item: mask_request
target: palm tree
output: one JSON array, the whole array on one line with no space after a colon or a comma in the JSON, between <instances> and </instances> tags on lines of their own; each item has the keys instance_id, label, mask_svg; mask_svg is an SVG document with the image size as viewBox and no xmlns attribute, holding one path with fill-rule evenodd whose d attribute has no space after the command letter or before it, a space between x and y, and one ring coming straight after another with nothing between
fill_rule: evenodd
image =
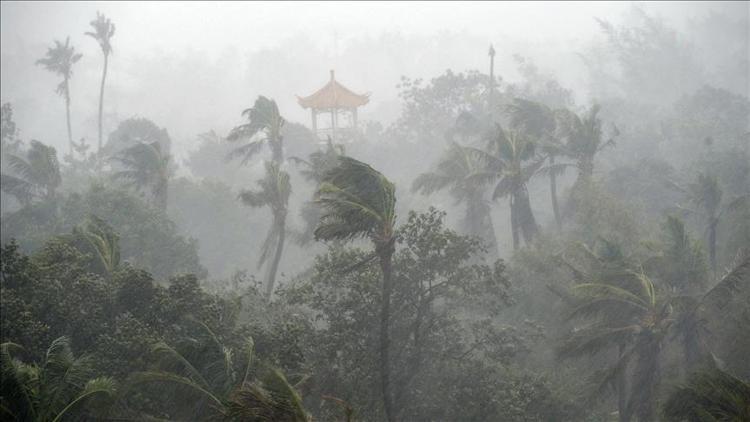
<instances>
[{"instance_id":1,"label":"palm tree","mask_svg":"<svg viewBox=\"0 0 750 422\"><path fill-rule=\"evenodd\" d=\"M589 271L566 262L578 282L574 288L578 301L571 314L570 318L588 318L592 320L584 326L574 330L558 350L558 357L565 358L596 354L614 348L618 349L618 357L612 366L600 373L602 388L610 384L618 395L618 408L620 421L628 422L634 416L640 422L653 421L656 416L655 399L659 378L661 349L672 322L672 308L670 300L659 296L652 280L643 273L630 270L627 261L613 244L605 243L605 253L597 254L584 246L585 258L591 263ZM630 373L630 389L625 377Z\"/></svg>"},{"instance_id":2,"label":"palm tree","mask_svg":"<svg viewBox=\"0 0 750 422\"><path fill-rule=\"evenodd\" d=\"M479 183L474 176L483 170L481 160L477 160L477 155L470 150L452 142L448 149L435 166L433 171L421 174L414 181L412 185L412 192L420 192L424 194L430 194L439 190L448 189L450 194L455 200L456 204L464 203L466 207L464 223L468 233L473 236L483 239L488 246L488 251L493 257L497 255L497 243L490 212L490 207L485 197L487 187L486 183Z\"/></svg>"},{"instance_id":3,"label":"palm tree","mask_svg":"<svg viewBox=\"0 0 750 422\"><path fill-rule=\"evenodd\" d=\"M60 168L55 149L33 139L25 157L13 154L7 154L8 164L16 175L2 174L0 185L3 191L17 198L22 205L29 205L33 199L40 199L49 201L55 198L56 190L61 184Z\"/></svg>"},{"instance_id":4,"label":"palm tree","mask_svg":"<svg viewBox=\"0 0 750 422\"><path fill-rule=\"evenodd\" d=\"M71 351L69 338L61 337L52 342L47 351L41 367L34 364L28 364L11 357L11 349L22 349L17 344L5 343L0 346L0 358L2 362L2 395L0 399L0 411L3 420L53 422L58 422L69 416L84 403L96 398L112 398L116 392L115 381L110 377L91 378L91 360L85 357L75 357Z\"/></svg>"},{"instance_id":5,"label":"palm tree","mask_svg":"<svg viewBox=\"0 0 750 422\"><path fill-rule=\"evenodd\" d=\"M395 205L395 186L380 173L368 165L347 156L339 156L337 165L326 174L316 194L317 201L325 211L314 233L316 240L351 240L357 238L369 238L375 246L375 254L379 260L383 276L381 306L380 347L380 363L381 383L386 419L390 422L395 420L390 381L390 362L389 358L390 340L389 328L390 322L390 302L392 290L392 257L395 251L395 224L396 220Z\"/></svg>"},{"instance_id":6,"label":"palm tree","mask_svg":"<svg viewBox=\"0 0 750 422\"><path fill-rule=\"evenodd\" d=\"M105 82L108 68L108 60L109 56L112 52L111 40L115 31L115 25L105 15L101 14L97 11L97 18L89 23L94 28L94 32L85 32L85 34L95 39L98 43L102 51L104 59L103 71L100 88L98 118L98 147L97 154L101 161L101 154L103 143L103 106Z\"/></svg>"},{"instance_id":7,"label":"palm tree","mask_svg":"<svg viewBox=\"0 0 750 422\"><path fill-rule=\"evenodd\" d=\"M124 169L113 173L113 179L124 180L137 190L150 189L156 207L162 211L166 211L168 195L168 186L170 175L169 161L171 157L163 153L160 142L145 143L140 142L122 151L110 159L123 165Z\"/></svg>"},{"instance_id":8,"label":"palm tree","mask_svg":"<svg viewBox=\"0 0 750 422\"><path fill-rule=\"evenodd\" d=\"M557 135L564 140L561 152L568 157L576 161L574 165L578 170L579 175L575 186L586 184L590 181L593 174L595 155L606 147L614 145L614 138L620 133L615 126L612 136L607 141L603 139L602 123L598 116L600 109L599 105L593 105L588 112L582 117L568 110L559 110L556 114Z\"/></svg>"},{"instance_id":9,"label":"palm tree","mask_svg":"<svg viewBox=\"0 0 750 422\"><path fill-rule=\"evenodd\" d=\"M327 172L337 164L337 158L345 153L344 146L339 144L334 144L329 136L325 149L319 149L309 155L308 161L297 157L290 157L290 160L303 167L299 172L307 181L313 183L316 189L322 182ZM313 232L320 218L322 211L315 201L308 201L303 204L300 214L305 223L304 229L295 236L297 241L300 245L305 246L314 239Z\"/></svg>"},{"instance_id":10,"label":"palm tree","mask_svg":"<svg viewBox=\"0 0 750 422\"><path fill-rule=\"evenodd\" d=\"M189 342L200 352L187 355L163 342L156 343L152 349L154 356L158 358L158 370L134 373L130 378L128 386L131 390L143 384L151 383L176 386L183 391L191 391L199 398L190 410L190 416L194 418L198 415L203 415L207 408L213 418L234 421L268 422L273 421L306 422L311 420L294 385L290 383L281 371L271 367L254 382L251 378L251 369L254 364L254 344L252 338L248 338L245 345L244 370L238 374L235 368L236 355L232 349L223 344L215 333L206 325L196 320L206 337L197 342ZM188 356L200 356L201 362L191 360Z\"/></svg>"},{"instance_id":11,"label":"palm tree","mask_svg":"<svg viewBox=\"0 0 750 422\"><path fill-rule=\"evenodd\" d=\"M537 160L526 166L524 163L535 158L535 144L527 137L516 131L507 132L498 125L495 136L491 140L486 151L474 148L466 147L481 162L482 170L473 177L475 183L483 183L498 180L493 193L493 200L505 197L509 197L513 246L516 250L520 245L521 234L528 245L539 230L531 208L527 185L528 181L534 176L543 164L545 160Z\"/></svg>"},{"instance_id":12,"label":"palm tree","mask_svg":"<svg viewBox=\"0 0 750 422\"><path fill-rule=\"evenodd\" d=\"M276 162L266 161L265 166L266 173L264 178L257 181L259 189L250 191L246 190L242 191L239 196L244 204L254 208L268 206L271 210L273 221L263 245L258 264L259 268L265 263L271 251L275 250L272 260L268 269L266 288L266 296L269 300L272 294L278 268L285 242L287 207L291 189L288 173L284 172Z\"/></svg>"},{"instance_id":13,"label":"palm tree","mask_svg":"<svg viewBox=\"0 0 750 422\"><path fill-rule=\"evenodd\" d=\"M558 166L555 162L557 157L565 152L562 144L556 135L559 134L556 115L562 112L558 110L553 110L543 104L524 99L516 98L513 103L508 106L508 111L510 115L511 128L519 130L532 137L546 156L549 164L545 170L549 173L551 201L556 224L559 230L562 224L557 195L557 175L563 171L565 167Z\"/></svg>"},{"instance_id":14,"label":"palm tree","mask_svg":"<svg viewBox=\"0 0 750 422\"><path fill-rule=\"evenodd\" d=\"M685 384L675 389L668 397L663 407L663 413L665 420L678 422L683 421L729 422L750 420L750 384L715 367L704 370L692 374Z\"/></svg>"},{"instance_id":15,"label":"palm tree","mask_svg":"<svg viewBox=\"0 0 750 422\"><path fill-rule=\"evenodd\" d=\"M56 92L65 100L67 130L70 152L72 153L73 140L70 117L70 97L69 82L72 75L72 67L82 56L82 54L76 54L74 46L70 46L69 37L67 37L64 44L57 40L54 41L55 45L48 49L45 57L36 61L36 64L41 65L49 71L61 76L63 80L57 85Z\"/></svg>"},{"instance_id":16,"label":"palm tree","mask_svg":"<svg viewBox=\"0 0 750 422\"><path fill-rule=\"evenodd\" d=\"M88 250L92 250L98 265L106 276L110 276L116 270L120 263L120 257L119 236L110 225L95 215L89 215L84 222L73 229L73 235L84 241Z\"/></svg>"},{"instance_id":17,"label":"palm tree","mask_svg":"<svg viewBox=\"0 0 750 422\"><path fill-rule=\"evenodd\" d=\"M284 161L283 152L283 138L281 130L285 122L284 118L280 115L276 102L263 96L259 96L252 107L243 111L242 115L247 117L248 123L233 128L226 139L233 142L242 141L249 141L248 143L233 150L229 155L230 159L238 157L242 159L243 164L247 163L252 156L259 152L264 144L268 145L272 152L272 160L279 164Z\"/></svg>"}]
</instances>

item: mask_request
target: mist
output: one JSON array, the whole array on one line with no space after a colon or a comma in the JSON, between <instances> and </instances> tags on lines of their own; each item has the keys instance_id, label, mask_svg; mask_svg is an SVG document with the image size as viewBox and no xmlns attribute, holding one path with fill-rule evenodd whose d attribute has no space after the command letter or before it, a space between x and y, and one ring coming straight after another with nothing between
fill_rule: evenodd
<instances>
[{"instance_id":1,"label":"mist","mask_svg":"<svg viewBox=\"0 0 750 422\"><path fill-rule=\"evenodd\" d=\"M0 101L2 105L2 307L3 392L2 405L11 420L97 420L128 419L280 421L694 421L707 414L721 421L749 419L750 375L750 98L750 7L744 2L7 2L0 4ZM71 383L54 374L63 367L79 374Z\"/></svg>"}]
</instances>

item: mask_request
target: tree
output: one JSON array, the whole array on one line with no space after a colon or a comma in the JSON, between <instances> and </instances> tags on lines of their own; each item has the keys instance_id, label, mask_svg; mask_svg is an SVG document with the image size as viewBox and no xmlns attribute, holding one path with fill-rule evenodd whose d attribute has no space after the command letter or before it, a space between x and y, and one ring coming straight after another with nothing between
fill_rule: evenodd
<instances>
[{"instance_id":1,"label":"tree","mask_svg":"<svg viewBox=\"0 0 750 422\"><path fill-rule=\"evenodd\" d=\"M76 54L73 45L71 47L68 36L64 44L57 40L54 41L55 45L49 48L45 57L36 61L36 64L44 66L45 69L62 77L62 80L56 89L57 94L62 96L65 102L67 130L70 151L72 154L73 141L70 118L70 97L69 82L72 75L72 66L81 59L82 54Z\"/></svg>"},{"instance_id":2,"label":"tree","mask_svg":"<svg viewBox=\"0 0 750 422\"><path fill-rule=\"evenodd\" d=\"M545 170L549 173L551 201L556 224L559 230L562 224L557 197L557 175L566 168L555 165L555 158L564 153L562 145L557 137L557 121L556 116L561 111L553 110L544 104L517 98L508 107L511 120L511 128L519 130L532 137L546 156L549 164Z\"/></svg>"},{"instance_id":3,"label":"tree","mask_svg":"<svg viewBox=\"0 0 750 422\"><path fill-rule=\"evenodd\" d=\"M119 236L110 225L95 215L91 215L81 224L75 227L72 234L84 243L79 249L92 251L96 262L96 267L101 268L101 272L107 277L111 276L120 264L120 257Z\"/></svg>"},{"instance_id":4,"label":"tree","mask_svg":"<svg viewBox=\"0 0 750 422\"><path fill-rule=\"evenodd\" d=\"M317 192L317 201L325 211L314 233L316 240L351 240L357 238L369 238L375 246L375 254L379 260L382 273L382 284L380 336L380 364L381 386L386 417L389 422L393 422L395 418L390 380L390 363L389 354L390 344L389 324L391 315L390 304L392 289L392 257L395 251L395 223L396 219L395 206L395 186L380 173L368 165L347 156L339 156L337 165L327 173Z\"/></svg>"},{"instance_id":5,"label":"tree","mask_svg":"<svg viewBox=\"0 0 750 422\"><path fill-rule=\"evenodd\" d=\"M602 252L598 253L582 247L589 268L585 269L566 263L573 273L577 283L573 289L577 299L569 318L588 318L591 322L573 330L558 350L558 357L565 358L597 354L605 350L617 348L617 361L598 374L600 389L611 385L618 395L618 408L620 421L629 422L634 415L640 422L653 421L656 417L656 394L660 376L660 359L662 347L672 322L672 308L669 298L660 296L652 280L642 272L634 271L616 245L604 241Z\"/></svg>"},{"instance_id":6,"label":"tree","mask_svg":"<svg viewBox=\"0 0 750 422\"><path fill-rule=\"evenodd\" d=\"M266 296L269 300L272 295L279 264L284 248L286 233L287 206L291 190L288 173L280 169L279 164L268 160L265 164L266 173L264 178L257 181L259 190L243 190L238 197L246 205L254 208L268 206L271 211L273 221L262 247L261 255L257 264L260 268L270 256L272 250L274 254L269 264L266 286Z\"/></svg>"},{"instance_id":7,"label":"tree","mask_svg":"<svg viewBox=\"0 0 750 422\"><path fill-rule=\"evenodd\" d=\"M486 242L490 256L497 257L497 243L491 217L489 204L485 197L486 193L486 184L478 183L474 176L482 170L482 163L471 150L452 143L442 157L435 166L433 171L421 174L414 181L412 185L412 191L427 194L440 190L447 189L457 203L464 203L466 207L464 222L468 234L482 239Z\"/></svg>"},{"instance_id":8,"label":"tree","mask_svg":"<svg viewBox=\"0 0 750 422\"><path fill-rule=\"evenodd\" d=\"M154 205L162 211L166 211L170 173L169 163L170 157L163 152L160 142L145 143L140 142L122 151L111 159L125 166L124 170L116 171L113 175L113 179L125 181L137 190L150 189Z\"/></svg>"},{"instance_id":9,"label":"tree","mask_svg":"<svg viewBox=\"0 0 750 422\"><path fill-rule=\"evenodd\" d=\"M241 158L243 164L247 163L254 155L260 151L264 144L268 145L272 152L272 160L279 164L284 161L283 150L283 138L281 130L285 122L284 118L280 115L276 102L263 96L259 96L252 107L243 111L242 115L248 119L248 123L243 124L233 128L227 138L229 142L248 141L245 145L235 148L229 155L229 159Z\"/></svg>"},{"instance_id":10,"label":"tree","mask_svg":"<svg viewBox=\"0 0 750 422\"><path fill-rule=\"evenodd\" d=\"M7 156L8 162L15 175L3 174L0 183L3 191L17 198L21 204L28 205L35 199L39 199L48 201L55 199L56 191L61 182L60 168L55 149L36 140L32 140L29 148L24 157L12 153Z\"/></svg>"},{"instance_id":11,"label":"tree","mask_svg":"<svg viewBox=\"0 0 750 422\"><path fill-rule=\"evenodd\" d=\"M310 154L307 160L296 157L289 157L292 161L305 167L300 170L301 175L309 182L313 183L316 190L322 182L327 172L336 165L338 157L345 154L344 146L339 144L334 144L329 137L325 150L319 149ZM314 239L313 233L321 215L322 209L313 201L306 201L299 212L305 223L305 227L301 232L297 234L296 239L300 245L304 246Z\"/></svg>"},{"instance_id":12,"label":"tree","mask_svg":"<svg viewBox=\"0 0 750 422\"><path fill-rule=\"evenodd\" d=\"M108 66L108 60L109 56L112 52L111 39L115 32L115 26L104 14L100 14L97 10L97 17L89 23L94 28L94 32L85 32L85 34L95 39L98 43L103 53L104 61L99 98L98 121L98 145L97 154L101 160L103 141L103 112L104 90Z\"/></svg>"},{"instance_id":13,"label":"tree","mask_svg":"<svg viewBox=\"0 0 750 422\"><path fill-rule=\"evenodd\" d=\"M493 193L493 199L509 197L509 202L511 214L511 226L514 250L520 246L520 235L527 245L539 231L531 208L527 185L528 181L534 176L543 164L545 160L537 160L527 165L523 163L535 158L535 144L526 136L516 131L506 131L498 125L495 133L491 139L486 150L466 147L481 162L482 170L474 176L475 182L480 183L498 180Z\"/></svg>"},{"instance_id":14,"label":"tree","mask_svg":"<svg viewBox=\"0 0 750 422\"><path fill-rule=\"evenodd\" d=\"M665 420L677 422L681 421L700 422L719 421L724 422L750 420L750 384L714 366L710 368L698 371L692 374L685 383L672 391L663 406L663 413Z\"/></svg>"},{"instance_id":15,"label":"tree","mask_svg":"<svg viewBox=\"0 0 750 422\"><path fill-rule=\"evenodd\" d=\"M579 175L575 186L587 185L591 180L594 168L594 159L597 153L609 146L614 145L614 139L619 133L615 126L613 134L606 142L603 138L602 123L598 116L600 109L599 105L593 105L588 112L582 117L568 110L562 110L557 113L557 130L559 135L563 140L563 154L576 161L574 165L578 170Z\"/></svg>"},{"instance_id":16,"label":"tree","mask_svg":"<svg viewBox=\"0 0 750 422\"><path fill-rule=\"evenodd\" d=\"M91 363L89 358L73 356L68 337L59 337L50 344L41 367L34 364L28 364L11 357L11 350L22 348L14 343L5 343L0 346L0 355L2 362L2 393L0 409L4 415L3 420L58 422L80 410L82 404L95 398L112 397L116 394L116 385L114 379L107 377L91 378Z\"/></svg>"}]
</instances>

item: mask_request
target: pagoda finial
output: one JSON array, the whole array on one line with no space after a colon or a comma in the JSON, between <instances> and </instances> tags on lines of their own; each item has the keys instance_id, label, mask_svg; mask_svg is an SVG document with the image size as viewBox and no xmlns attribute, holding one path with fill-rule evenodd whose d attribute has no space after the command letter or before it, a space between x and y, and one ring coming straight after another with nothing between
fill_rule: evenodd
<instances>
[{"instance_id":1,"label":"pagoda finial","mask_svg":"<svg viewBox=\"0 0 750 422\"><path fill-rule=\"evenodd\" d=\"M332 68L330 71L330 78L332 82L335 78L334 77L334 71Z\"/></svg>"}]
</instances>

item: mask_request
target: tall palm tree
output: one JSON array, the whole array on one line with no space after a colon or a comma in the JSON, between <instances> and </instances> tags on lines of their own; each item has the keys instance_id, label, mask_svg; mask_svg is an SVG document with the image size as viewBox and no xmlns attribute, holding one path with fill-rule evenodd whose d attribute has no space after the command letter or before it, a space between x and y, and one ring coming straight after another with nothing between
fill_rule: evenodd
<instances>
[{"instance_id":1,"label":"tall palm tree","mask_svg":"<svg viewBox=\"0 0 750 422\"><path fill-rule=\"evenodd\" d=\"M55 45L47 50L46 56L36 61L36 64L44 66L45 69L62 77L62 81L57 85L56 92L65 100L67 131L70 151L72 154L73 141L70 117L70 95L69 82L72 75L72 68L75 63L79 61L82 56L80 53L75 53L75 48L70 45L69 37L67 37L64 44L57 40L54 41Z\"/></svg>"},{"instance_id":2,"label":"tall palm tree","mask_svg":"<svg viewBox=\"0 0 750 422\"><path fill-rule=\"evenodd\" d=\"M605 243L605 253L598 254L584 247L586 259L591 262L589 269L583 269L567 263L578 282L574 288L578 301L571 314L571 318L589 318L588 324L573 331L558 350L558 357L565 358L596 354L612 348L618 350L618 358L610 367L601 373L601 387L611 385L618 394L618 408L620 421L627 422L634 416L640 422L653 421L656 417L655 397L659 379L661 350L672 321L672 308L670 300L659 295L652 280L641 272L630 270L627 261L613 244ZM630 373L630 380L625 379Z\"/></svg>"},{"instance_id":3,"label":"tall palm tree","mask_svg":"<svg viewBox=\"0 0 750 422\"><path fill-rule=\"evenodd\" d=\"M104 90L108 67L108 60L109 56L112 52L111 39L115 32L115 26L104 14L100 14L97 10L97 18L93 20L89 23L93 27L93 31L85 32L85 34L95 39L98 43L102 51L104 59L103 70L100 87L98 117L98 148L97 152L100 161L103 142L103 110Z\"/></svg>"},{"instance_id":4,"label":"tall palm tree","mask_svg":"<svg viewBox=\"0 0 750 422\"><path fill-rule=\"evenodd\" d=\"M167 206L170 172L169 163L170 157L163 152L160 142L145 143L140 142L122 151L110 159L121 164L125 168L114 173L113 178L117 180L124 180L137 190L150 189L155 206L164 212Z\"/></svg>"},{"instance_id":5,"label":"tall palm tree","mask_svg":"<svg viewBox=\"0 0 750 422\"><path fill-rule=\"evenodd\" d=\"M267 206L271 210L273 221L263 245L258 264L259 268L266 262L272 250L275 252L269 265L266 285L266 296L269 300L272 295L279 264L285 245L287 208L289 197L291 193L291 188L289 175L281 169L278 163L271 161L265 161L265 167L266 173L263 179L257 181L258 190L245 190L240 193L239 197L244 204L254 208Z\"/></svg>"},{"instance_id":6,"label":"tall palm tree","mask_svg":"<svg viewBox=\"0 0 750 422\"><path fill-rule=\"evenodd\" d=\"M12 175L3 173L0 179L0 187L7 193L17 198L22 205L29 205L34 199L51 200L55 199L56 191L61 183L60 167L54 147L48 146L36 140L32 140L29 148L24 157L13 154L7 155L8 165L16 175Z\"/></svg>"},{"instance_id":7,"label":"tall palm tree","mask_svg":"<svg viewBox=\"0 0 750 422\"><path fill-rule=\"evenodd\" d=\"M51 342L42 365L28 364L12 357L10 351L21 347L10 342L0 345L0 356L2 367L2 395L0 399L0 411L3 420L53 422L58 422L71 415L85 403L93 399L112 398L116 392L115 381L110 377L90 378L92 373L90 360L84 357L75 357L71 351L69 338L61 337Z\"/></svg>"},{"instance_id":8,"label":"tall palm tree","mask_svg":"<svg viewBox=\"0 0 750 422\"><path fill-rule=\"evenodd\" d=\"M556 224L559 230L562 224L557 195L557 177L565 168L555 164L557 156L564 154L564 148L557 136L559 133L556 115L562 112L558 110L554 110L543 104L525 99L516 98L507 108L510 115L511 128L519 130L532 137L546 156L549 164L545 170L549 173L551 201Z\"/></svg>"},{"instance_id":9,"label":"tall palm tree","mask_svg":"<svg viewBox=\"0 0 750 422\"><path fill-rule=\"evenodd\" d=\"M316 194L318 203L322 206L324 212L314 233L316 240L351 240L357 238L368 238L373 242L383 275L381 306L380 341L380 362L381 384L386 419L390 422L395 420L390 380L390 302L392 290L392 257L395 251L395 225L396 221L395 204L395 186L383 175L368 165L350 157L340 156L336 167L332 168L326 175Z\"/></svg>"},{"instance_id":10,"label":"tall palm tree","mask_svg":"<svg viewBox=\"0 0 750 422\"><path fill-rule=\"evenodd\" d=\"M471 150L452 143L435 166L433 171L421 174L414 181L412 185L412 191L427 194L440 190L447 189L457 203L464 203L466 207L464 222L467 231L470 235L484 239L488 247L488 252L493 256L497 256L497 243L490 212L490 207L486 197L487 184L478 182L474 176L483 170L481 160L477 160L477 155Z\"/></svg>"},{"instance_id":11,"label":"tall palm tree","mask_svg":"<svg viewBox=\"0 0 750 422\"><path fill-rule=\"evenodd\" d=\"M313 183L316 189L322 182L327 172L337 164L337 158L345 153L344 145L334 144L329 136L327 144L325 149L319 149L309 155L307 161L298 157L290 157L290 160L301 166L300 173L307 181ZM308 201L303 204L300 214L304 222L305 226L302 231L296 234L295 238L300 245L305 246L314 239L313 233L322 213L322 211L315 201Z\"/></svg>"},{"instance_id":12,"label":"tall palm tree","mask_svg":"<svg viewBox=\"0 0 750 422\"><path fill-rule=\"evenodd\" d=\"M230 153L229 159L240 157L244 165L250 158L260 151L264 144L268 145L272 152L272 160L279 164L284 161L283 150L283 138L281 130L285 122L284 118L281 116L276 102L263 96L259 96L252 107L243 111L242 115L247 118L248 122L232 129L226 140L233 142L246 141L249 142L235 149Z\"/></svg>"},{"instance_id":13,"label":"tall palm tree","mask_svg":"<svg viewBox=\"0 0 750 422\"><path fill-rule=\"evenodd\" d=\"M509 201L511 216L511 226L514 250L520 246L520 235L527 245L539 231L531 208L527 185L528 181L535 175L544 163L545 159L536 159L535 146L531 139L516 131L506 131L498 125L497 129L486 150L465 147L481 161L482 170L475 175L473 179L476 183L483 183L498 180L493 193L493 200L509 196ZM524 164L532 160L531 164Z\"/></svg>"},{"instance_id":14,"label":"tall palm tree","mask_svg":"<svg viewBox=\"0 0 750 422\"><path fill-rule=\"evenodd\" d=\"M601 120L598 116L601 107L595 104L582 117L568 110L561 110L556 113L556 124L558 136L564 139L562 153L575 161L574 165L578 170L579 175L576 181L576 187L587 183L592 179L595 155L605 148L614 145L614 139L620 132L614 127L612 136L605 140Z\"/></svg>"}]
</instances>

